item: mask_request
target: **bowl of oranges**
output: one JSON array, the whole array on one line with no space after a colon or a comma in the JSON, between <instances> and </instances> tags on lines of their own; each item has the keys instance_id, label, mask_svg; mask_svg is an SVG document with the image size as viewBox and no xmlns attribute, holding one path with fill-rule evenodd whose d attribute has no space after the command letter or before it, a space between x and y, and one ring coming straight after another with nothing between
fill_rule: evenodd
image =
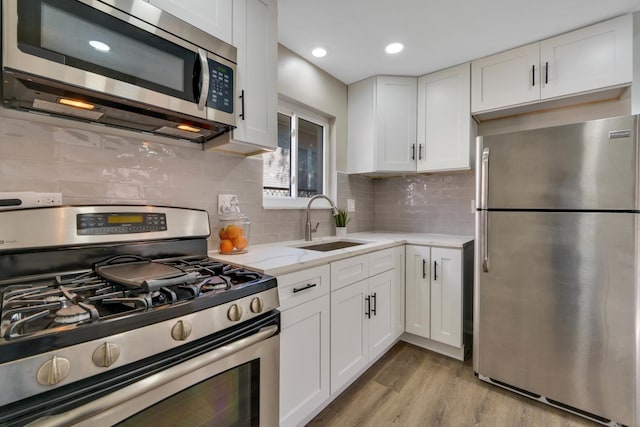
<instances>
[{"instance_id":1,"label":"bowl of oranges","mask_svg":"<svg viewBox=\"0 0 640 427\"><path fill-rule=\"evenodd\" d=\"M219 251L220 254L238 254L248 252L249 242L250 223L245 216L240 214L241 215L235 215L231 218L221 218L218 225Z\"/></svg>"}]
</instances>

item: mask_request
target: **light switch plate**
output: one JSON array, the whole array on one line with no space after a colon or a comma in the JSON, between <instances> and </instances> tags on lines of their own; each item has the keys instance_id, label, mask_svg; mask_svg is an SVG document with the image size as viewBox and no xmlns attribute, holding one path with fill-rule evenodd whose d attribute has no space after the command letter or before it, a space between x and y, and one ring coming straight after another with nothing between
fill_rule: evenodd
<instances>
[{"instance_id":1,"label":"light switch plate","mask_svg":"<svg viewBox=\"0 0 640 427\"><path fill-rule=\"evenodd\" d=\"M347 202L347 211L350 212L354 212L356 211L355 204L355 199L348 199Z\"/></svg>"}]
</instances>

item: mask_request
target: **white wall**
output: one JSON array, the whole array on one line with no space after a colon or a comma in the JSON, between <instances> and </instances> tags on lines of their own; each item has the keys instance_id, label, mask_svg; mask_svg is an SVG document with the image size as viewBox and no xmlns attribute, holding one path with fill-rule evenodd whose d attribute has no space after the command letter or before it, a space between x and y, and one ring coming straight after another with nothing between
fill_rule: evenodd
<instances>
[{"instance_id":1,"label":"white wall","mask_svg":"<svg viewBox=\"0 0 640 427\"><path fill-rule=\"evenodd\" d=\"M332 129L330 137L331 142L335 148L337 170L343 172L347 170L347 86L332 76L305 60L282 45L279 45L278 54L278 91L280 95L303 104L331 118L330 124Z\"/></svg>"}]
</instances>

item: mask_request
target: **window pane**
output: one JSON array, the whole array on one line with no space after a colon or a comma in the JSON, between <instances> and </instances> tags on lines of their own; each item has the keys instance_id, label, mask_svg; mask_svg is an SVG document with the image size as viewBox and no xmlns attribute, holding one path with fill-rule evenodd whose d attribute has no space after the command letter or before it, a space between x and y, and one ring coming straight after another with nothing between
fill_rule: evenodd
<instances>
[{"instance_id":1,"label":"window pane","mask_svg":"<svg viewBox=\"0 0 640 427\"><path fill-rule=\"evenodd\" d=\"M278 112L278 148L273 152L267 153L263 155L263 194L267 196L291 196L291 117Z\"/></svg>"},{"instance_id":2,"label":"window pane","mask_svg":"<svg viewBox=\"0 0 640 427\"><path fill-rule=\"evenodd\" d=\"M323 127L314 123L298 118L298 197L310 197L314 195L323 193L323 184L324 180L323 171L323 162L324 158L323 147Z\"/></svg>"}]
</instances>

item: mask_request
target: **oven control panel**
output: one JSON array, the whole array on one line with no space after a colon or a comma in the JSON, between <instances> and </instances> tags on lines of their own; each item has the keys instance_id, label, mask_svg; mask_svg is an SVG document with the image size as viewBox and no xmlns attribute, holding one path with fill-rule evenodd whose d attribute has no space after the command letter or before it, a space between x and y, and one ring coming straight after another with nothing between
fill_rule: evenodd
<instances>
[{"instance_id":1,"label":"oven control panel","mask_svg":"<svg viewBox=\"0 0 640 427\"><path fill-rule=\"evenodd\" d=\"M118 213L86 213L78 214L76 228L78 235L105 235L122 234L139 233L163 231L167 230L166 214L162 213L132 212L120 212Z\"/></svg>"}]
</instances>

